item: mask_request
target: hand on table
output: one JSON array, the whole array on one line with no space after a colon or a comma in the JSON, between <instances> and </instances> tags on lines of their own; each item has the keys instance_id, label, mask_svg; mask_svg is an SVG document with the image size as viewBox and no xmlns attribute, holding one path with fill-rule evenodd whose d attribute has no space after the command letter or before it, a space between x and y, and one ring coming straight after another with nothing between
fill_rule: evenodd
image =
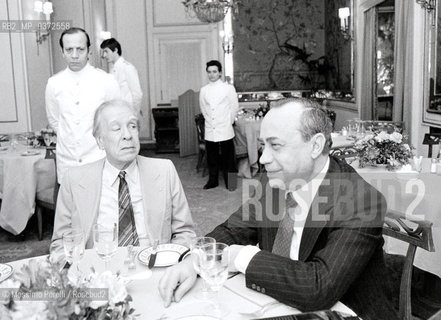
<instances>
[{"instance_id":1,"label":"hand on table","mask_svg":"<svg viewBox=\"0 0 441 320\"><path fill-rule=\"evenodd\" d=\"M172 301L179 302L182 298L193 286L195 282L197 277L197 273L194 269L191 258L188 258L183 261L167 269L165 273L159 282L159 286L158 288L161 296L164 302L164 306L167 307L171 304Z\"/></svg>"}]
</instances>

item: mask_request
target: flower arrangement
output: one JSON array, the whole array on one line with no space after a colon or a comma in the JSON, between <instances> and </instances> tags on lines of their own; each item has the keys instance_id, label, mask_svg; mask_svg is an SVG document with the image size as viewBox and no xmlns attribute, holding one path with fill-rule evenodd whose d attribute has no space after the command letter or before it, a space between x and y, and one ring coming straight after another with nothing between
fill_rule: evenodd
<instances>
[{"instance_id":1,"label":"flower arrangement","mask_svg":"<svg viewBox=\"0 0 441 320\"><path fill-rule=\"evenodd\" d=\"M354 147L358 151L359 163L360 167L370 166L385 165L388 170L393 170L401 167L401 166L409 164L412 157L411 147L408 144L403 142L403 135L397 132L389 133L382 131L367 134L361 139L357 140Z\"/></svg>"},{"instance_id":2,"label":"flower arrangement","mask_svg":"<svg viewBox=\"0 0 441 320\"><path fill-rule=\"evenodd\" d=\"M270 108L265 104L259 104L259 106L258 108L254 110L254 115L256 119L263 118L269 110Z\"/></svg>"},{"instance_id":3,"label":"flower arrangement","mask_svg":"<svg viewBox=\"0 0 441 320\"><path fill-rule=\"evenodd\" d=\"M9 289L9 296L3 294L0 301L0 319L10 319L14 320L23 319L44 320L61 319L80 320L78 319L110 320L123 319L127 320L135 318L134 310L129 303L132 299L127 292L123 281L118 275L114 275L109 271L98 274L93 270L91 274L83 278L78 278L74 282L66 269L59 271L59 265L50 263L48 259L43 261L33 259L16 272L13 277L1 283L0 287L5 291Z\"/></svg>"},{"instance_id":4,"label":"flower arrangement","mask_svg":"<svg viewBox=\"0 0 441 320\"><path fill-rule=\"evenodd\" d=\"M215 23L223 20L228 10L231 8L232 13L237 13L238 7L240 0L182 0L182 4L183 4L187 13L188 13L192 10L200 21L210 23Z\"/></svg>"}]
</instances>

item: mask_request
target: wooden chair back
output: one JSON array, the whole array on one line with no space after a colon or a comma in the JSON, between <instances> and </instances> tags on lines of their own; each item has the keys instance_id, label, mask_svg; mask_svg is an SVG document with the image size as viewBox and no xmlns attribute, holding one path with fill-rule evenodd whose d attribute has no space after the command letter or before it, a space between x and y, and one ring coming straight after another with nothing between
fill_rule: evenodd
<instances>
[{"instance_id":1,"label":"wooden chair back","mask_svg":"<svg viewBox=\"0 0 441 320\"><path fill-rule=\"evenodd\" d=\"M431 252L435 252L432 235L432 223L424 220L414 220L408 219L401 213L397 211L389 210L386 216L382 234L408 243L408 248L402 273L400 286L399 309L400 318L406 320L412 320L411 303L411 287L413 263L414 261L416 250L418 247Z\"/></svg>"},{"instance_id":2,"label":"wooden chair back","mask_svg":"<svg viewBox=\"0 0 441 320\"><path fill-rule=\"evenodd\" d=\"M206 157L205 134L205 120L202 114L197 114L194 118L196 126L197 135L198 143L198 162L196 168L196 169L198 173L200 168L203 168L202 176L205 176L206 170L207 170Z\"/></svg>"}]
</instances>

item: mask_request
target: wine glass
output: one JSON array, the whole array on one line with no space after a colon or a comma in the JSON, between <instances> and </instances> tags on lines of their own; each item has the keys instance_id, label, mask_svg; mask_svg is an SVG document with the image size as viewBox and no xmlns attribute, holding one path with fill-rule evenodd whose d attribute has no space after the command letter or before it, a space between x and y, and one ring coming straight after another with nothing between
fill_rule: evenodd
<instances>
[{"instance_id":1,"label":"wine glass","mask_svg":"<svg viewBox=\"0 0 441 320\"><path fill-rule=\"evenodd\" d=\"M82 258L84 254L85 248L83 234L81 229L74 228L62 234L62 240L66 261L71 265L75 265L76 271L79 274L79 263Z\"/></svg>"},{"instance_id":2,"label":"wine glass","mask_svg":"<svg viewBox=\"0 0 441 320\"><path fill-rule=\"evenodd\" d=\"M210 237L196 237L190 242L191 257L195 271L200 274L200 265L202 249L203 246L209 244L213 244L217 241L214 238ZM196 296L198 299L205 300L207 299L207 295L208 289L206 281L203 278L203 284L202 291Z\"/></svg>"},{"instance_id":3,"label":"wine glass","mask_svg":"<svg viewBox=\"0 0 441 320\"><path fill-rule=\"evenodd\" d=\"M203 245L200 251L200 262L199 264L201 277L206 281L210 289L215 295L214 305L217 316L223 319L228 312L228 309L224 306L221 307L218 298L218 293L227 279L228 275L229 253L229 246L223 243L216 242Z\"/></svg>"},{"instance_id":4,"label":"wine glass","mask_svg":"<svg viewBox=\"0 0 441 320\"><path fill-rule=\"evenodd\" d=\"M96 224L93 227L93 231L94 247L98 255L105 263L105 270L109 270L109 263L114 254L116 253L118 245L118 231L116 223L110 226L106 225Z\"/></svg>"}]
</instances>

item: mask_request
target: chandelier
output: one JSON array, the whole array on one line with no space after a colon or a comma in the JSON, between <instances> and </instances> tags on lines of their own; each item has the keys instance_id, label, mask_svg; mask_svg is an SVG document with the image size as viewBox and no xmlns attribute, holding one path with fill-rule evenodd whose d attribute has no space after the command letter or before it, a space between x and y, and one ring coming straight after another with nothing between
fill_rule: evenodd
<instances>
[{"instance_id":1,"label":"chandelier","mask_svg":"<svg viewBox=\"0 0 441 320\"><path fill-rule=\"evenodd\" d=\"M185 9L190 15L192 11L198 19L203 22L210 23L216 23L223 20L225 16L230 8L235 14L237 11L237 7L240 1L241 0L183 0L182 2L185 7Z\"/></svg>"},{"instance_id":2,"label":"chandelier","mask_svg":"<svg viewBox=\"0 0 441 320\"><path fill-rule=\"evenodd\" d=\"M436 1L437 0L416 0L416 3L421 5L421 7L425 9L429 12L435 9Z\"/></svg>"}]
</instances>

